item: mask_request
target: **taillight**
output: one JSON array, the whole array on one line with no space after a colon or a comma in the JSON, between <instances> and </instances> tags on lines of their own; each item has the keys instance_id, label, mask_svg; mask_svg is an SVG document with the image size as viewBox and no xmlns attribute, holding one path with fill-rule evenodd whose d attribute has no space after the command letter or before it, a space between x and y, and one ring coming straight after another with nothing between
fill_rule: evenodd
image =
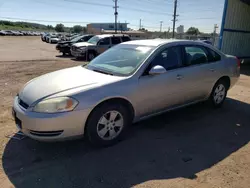
<instances>
[{"instance_id":1,"label":"taillight","mask_svg":"<svg viewBox=\"0 0 250 188\"><path fill-rule=\"evenodd\" d=\"M239 67L240 69L241 61L240 59L236 57L237 61L237 67Z\"/></svg>"}]
</instances>

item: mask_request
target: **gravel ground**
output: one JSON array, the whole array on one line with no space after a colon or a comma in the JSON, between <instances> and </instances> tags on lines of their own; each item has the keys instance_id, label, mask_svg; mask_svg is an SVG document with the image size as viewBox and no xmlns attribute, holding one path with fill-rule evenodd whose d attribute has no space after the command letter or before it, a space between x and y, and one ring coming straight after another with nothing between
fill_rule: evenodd
<instances>
[{"instance_id":1,"label":"gravel ground","mask_svg":"<svg viewBox=\"0 0 250 188\"><path fill-rule=\"evenodd\" d=\"M244 188L249 187L250 181L250 91L250 67L244 67L239 81L235 87L230 91L223 107L219 109L213 109L207 103L202 103L179 110L167 113L133 125L127 139L112 147L101 149L95 149L89 146L84 140L80 140L56 143L42 143L26 138L22 140L9 139L5 136L15 133L16 129L10 113L13 97L26 82L35 77L47 72L78 65L84 63L73 61L67 58L63 59L53 56L54 60L48 58L41 61L41 55L33 55L31 59L29 54L43 46L51 54L52 45L42 43L38 38L28 45L27 38L15 38L17 44L31 50L22 55L22 61L18 62L11 55L19 52L13 53L13 49L0 49L0 96L1 100L0 117L0 152L2 161L0 172L0 187L92 187L96 188L103 187L142 187L187 188L191 187L212 188ZM3 51L10 53L2 55Z\"/></svg>"}]
</instances>

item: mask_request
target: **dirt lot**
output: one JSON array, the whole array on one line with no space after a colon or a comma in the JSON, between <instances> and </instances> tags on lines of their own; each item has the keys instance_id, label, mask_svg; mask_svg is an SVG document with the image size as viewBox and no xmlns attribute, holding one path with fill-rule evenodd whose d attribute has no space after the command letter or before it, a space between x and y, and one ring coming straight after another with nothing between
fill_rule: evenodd
<instances>
[{"instance_id":1,"label":"dirt lot","mask_svg":"<svg viewBox=\"0 0 250 188\"><path fill-rule=\"evenodd\" d=\"M63 59L57 57L53 45L43 43L37 38L16 38L12 37L9 45L2 45L4 39L0 38L0 96L1 100L0 117L0 149L1 159L0 187L96 187L117 187L169 187L186 188L193 187L210 188L214 187L229 188L249 188L250 179L250 68L244 66L240 80L230 92L224 106L220 109L212 109L208 104L200 104L158 116L134 125L131 129L127 139L115 146L103 149L94 149L82 140L57 143L42 143L26 138L22 140L9 139L5 135L10 135L16 131L15 125L11 117L11 108L13 97L26 82L35 77L44 73L67 67L75 66L82 63L70 60L69 58ZM36 51L43 49L41 53Z\"/></svg>"}]
</instances>

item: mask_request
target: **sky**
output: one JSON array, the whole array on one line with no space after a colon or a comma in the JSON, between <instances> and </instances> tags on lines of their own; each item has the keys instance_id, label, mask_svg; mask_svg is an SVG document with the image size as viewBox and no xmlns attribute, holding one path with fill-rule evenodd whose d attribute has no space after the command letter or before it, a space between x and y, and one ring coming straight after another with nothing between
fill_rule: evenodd
<instances>
[{"instance_id":1,"label":"sky","mask_svg":"<svg viewBox=\"0 0 250 188\"><path fill-rule=\"evenodd\" d=\"M87 23L102 22L114 22L114 0L0 0L0 20L23 21L35 22L47 25L51 25L55 26L58 23L62 23L66 26L81 25L86 25ZM173 19L174 0L118 0L118 22L125 22L129 23L128 27L135 29L139 29L139 21L141 18L142 26L147 29L154 31L160 31L160 22L163 21L162 26L162 30L167 31L169 27L172 31L173 24L171 20ZM225 0L178 0L177 13L179 15L175 26L184 25L185 31L191 26L198 27L201 32L212 32L215 24L219 25L218 32L221 25L222 14Z\"/></svg>"}]
</instances>

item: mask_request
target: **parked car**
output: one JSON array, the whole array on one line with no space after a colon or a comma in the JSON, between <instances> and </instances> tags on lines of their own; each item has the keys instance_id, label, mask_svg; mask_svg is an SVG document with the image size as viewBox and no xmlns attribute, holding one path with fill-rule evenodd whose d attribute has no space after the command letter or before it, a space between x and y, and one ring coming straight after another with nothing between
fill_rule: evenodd
<instances>
[{"instance_id":1,"label":"parked car","mask_svg":"<svg viewBox=\"0 0 250 188\"><path fill-rule=\"evenodd\" d=\"M45 42L49 43L49 39L52 34L48 33L45 37Z\"/></svg>"},{"instance_id":2,"label":"parked car","mask_svg":"<svg viewBox=\"0 0 250 188\"><path fill-rule=\"evenodd\" d=\"M87 41L95 35L83 35L78 37L77 37L73 39L70 41L62 41L57 44L56 47L57 50L64 55L68 54L71 55L71 53L70 49L73 44L81 42L85 42Z\"/></svg>"},{"instance_id":3,"label":"parked car","mask_svg":"<svg viewBox=\"0 0 250 188\"><path fill-rule=\"evenodd\" d=\"M77 44L72 45L71 49L71 53L74 57L78 58L82 58L84 57L91 61L93 59L97 56L113 46L119 44L123 42L130 41L130 38L126 35L119 34L115 34L115 35L110 34L108 35L97 35L93 37L87 42L75 43Z\"/></svg>"},{"instance_id":4,"label":"parked car","mask_svg":"<svg viewBox=\"0 0 250 188\"><path fill-rule=\"evenodd\" d=\"M0 32L0 36L6 36L7 34L5 31L1 30Z\"/></svg>"},{"instance_id":5,"label":"parked car","mask_svg":"<svg viewBox=\"0 0 250 188\"><path fill-rule=\"evenodd\" d=\"M6 32L6 35L11 36L15 36L15 33L14 35L13 31L8 30L4 31Z\"/></svg>"},{"instance_id":6,"label":"parked car","mask_svg":"<svg viewBox=\"0 0 250 188\"><path fill-rule=\"evenodd\" d=\"M57 35L51 35L49 38L49 43L58 43L59 40L60 42L60 40Z\"/></svg>"},{"instance_id":7,"label":"parked car","mask_svg":"<svg viewBox=\"0 0 250 188\"><path fill-rule=\"evenodd\" d=\"M120 44L108 50L93 60L86 66L79 66L61 70L38 77L27 83L14 99L13 115L17 126L24 134L34 139L44 141L53 141L85 136L94 144L100 146L106 146L116 143L124 134L127 127L133 123L155 115L202 101L208 100L216 107L221 107L227 95L227 91L237 82L240 74L240 61L235 57L224 54L212 46L201 42L172 40L137 40Z\"/></svg>"}]
</instances>

